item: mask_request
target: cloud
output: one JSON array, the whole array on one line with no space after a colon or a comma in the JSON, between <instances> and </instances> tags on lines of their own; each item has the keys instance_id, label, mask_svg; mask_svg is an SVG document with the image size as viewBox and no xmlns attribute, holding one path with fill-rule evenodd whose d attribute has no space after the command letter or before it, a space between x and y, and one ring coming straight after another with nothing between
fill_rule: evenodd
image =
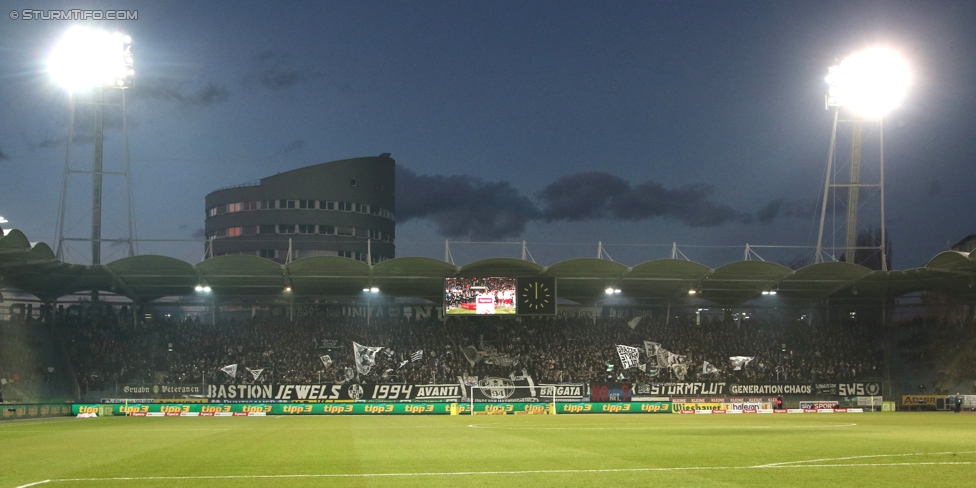
<instances>
[{"instance_id":1,"label":"cloud","mask_svg":"<svg viewBox=\"0 0 976 488\"><path fill-rule=\"evenodd\" d=\"M202 87L193 87L188 81L162 77L151 77L140 80L133 88L133 96L137 99L171 102L185 107L208 106L224 102L230 97L226 87L210 81Z\"/></svg>"},{"instance_id":2,"label":"cloud","mask_svg":"<svg viewBox=\"0 0 976 488\"><path fill-rule=\"evenodd\" d=\"M306 140L302 139L298 139L291 142L285 146L283 152L287 154L301 149L305 146Z\"/></svg>"},{"instance_id":3,"label":"cloud","mask_svg":"<svg viewBox=\"0 0 976 488\"><path fill-rule=\"evenodd\" d=\"M811 205L803 204L796 202L788 202L783 197L770 202L761 209L755 213L756 218L760 223L767 224L772 222L777 218L781 216L787 218L811 218L814 214Z\"/></svg>"},{"instance_id":4,"label":"cloud","mask_svg":"<svg viewBox=\"0 0 976 488\"><path fill-rule=\"evenodd\" d=\"M261 52L253 58L254 64L253 69L242 79L242 84L246 86L259 85L272 90L284 89L298 84L320 78L322 74L308 67L295 66L298 64L293 55L288 53L268 52Z\"/></svg>"},{"instance_id":5,"label":"cloud","mask_svg":"<svg viewBox=\"0 0 976 488\"><path fill-rule=\"evenodd\" d=\"M686 185L669 189L654 181L633 184L621 178L602 172L584 172L563 177L547 185L538 195L539 206L506 182L489 182L467 175L419 175L408 169L398 165L396 174L398 191L396 204L398 220L404 222L414 219L427 219L435 223L443 236L456 238L463 237L475 240L494 240L520 236L530 221L577 221L601 219L634 222L657 218L672 219L691 227L715 227L730 223L748 224L754 220L753 215L711 200L714 188L707 185Z\"/></svg>"},{"instance_id":6,"label":"cloud","mask_svg":"<svg viewBox=\"0 0 976 488\"><path fill-rule=\"evenodd\" d=\"M9 160L10 158L8 154L2 151L2 149L0 149L0 160Z\"/></svg>"},{"instance_id":7,"label":"cloud","mask_svg":"<svg viewBox=\"0 0 976 488\"><path fill-rule=\"evenodd\" d=\"M540 192L539 196L543 203L542 217L547 221L567 220L575 221L605 218L635 222L658 217L677 220L691 227L714 227L730 222L748 223L752 221L751 215L736 210L729 206L711 201L710 196L715 190L709 185L687 185L670 189L650 180L634 185L624 179L602 172L584 172L563 177L552 183Z\"/></svg>"},{"instance_id":8,"label":"cloud","mask_svg":"<svg viewBox=\"0 0 976 488\"><path fill-rule=\"evenodd\" d=\"M493 240L517 236L523 233L528 222L539 217L539 212L535 205L507 182L487 182L474 177L463 175L446 176L442 175L419 175L408 169L398 165L396 169L396 179L398 191L396 204L398 221L405 222L414 219L428 219L436 224L440 233L447 237L481 240Z\"/></svg>"},{"instance_id":9,"label":"cloud","mask_svg":"<svg viewBox=\"0 0 976 488\"><path fill-rule=\"evenodd\" d=\"M198 238L203 239L206 237L206 233L204 228L198 228L191 234L191 238ZM184 225L179 228L184 228Z\"/></svg>"}]
</instances>

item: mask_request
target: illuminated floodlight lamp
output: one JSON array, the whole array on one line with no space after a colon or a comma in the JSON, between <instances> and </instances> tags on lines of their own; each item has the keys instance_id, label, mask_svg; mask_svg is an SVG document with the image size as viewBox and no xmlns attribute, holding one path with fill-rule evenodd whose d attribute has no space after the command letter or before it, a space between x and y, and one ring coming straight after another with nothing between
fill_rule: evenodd
<instances>
[{"instance_id":1,"label":"illuminated floodlight lamp","mask_svg":"<svg viewBox=\"0 0 976 488\"><path fill-rule=\"evenodd\" d=\"M689 289L688 291L688 295L696 295L698 293L696 289Z\"/></svg>"},{"instance_id":2,"label":"illuminated floodlight lamp","mask_svg":"<svg viewBox=\"0 0 976 488\"><path fill-rule=\"evenodd\" d=\"M54 82L71 92L82 91L94 88L127 88L131 86L134 74L131 50L131 39L128 35L80 27L76 27L67 31L51 52L47 62L47 70Z\"/></svg>"},{"instance_id":3,"label":"illuminated floodlight lamp","mask_svg":"<svg viewBox=\"0 0 976 488\"><path fill-rule=\"evenodd\" d=\"M777 295L777 291L773 290L763 290L762 293L762 295Z\"/></svg>"},{"instance_id":4,"label":"illuminated floodlight lamp","mask_svg":"<svg viewBox=\"0 0 976 488\"><path fill-rule=\"evenodd\" d=\"M284 288L284 292L286 293L290 293L292 290L293 289L289 286L287 286Z\"/></svg>"},{"instance_id":5,"label":"illuminated floodlight lamp","mask_svg":"<svg viewBox=\"0 0 976 488\"><path fill-rule=\"evenodd\" d=\"M829 68L825 81L828 85L828 93L826 97L826 105L828 109L832 107L846 107L859 116L870 119L881 118L901 104L911 83L911 73L908 65L902 57L890 49L878 47L856 53L843 60L840 64Z\"/></svg>"},{"instance_id":6,"label":"illuminated floodlight lamp","mask_svg":"<svg viewBox=\"0 0 976 488\"><path fill-rule=\"evenodd\" d=\"M200 285L196 285L194 289L197 293L201 293L208 294L211 292L211 287L209 286Z\"/></svg>"},{"instance_id":7,"label":"illuminated floodlight lamp","mask_svg":"<svg viewBox=\"0 0 976 488\"><path fill-rule=\"evenodd\" d=\"M372 293L378 293L380 291L379 288L375 287L371 287L369 291Z\"/></svg>"},{"instance_id":8,"label":"illuminated floodlight lamp","mask_svg":"<svg viewBox=\"0 0 976 488\"><path fill-rule=\"evenodd\" d=\"M620 294L622 291L618 288L611 287L607 287L605 290L605 294L610 295L616 294Z\"/></svg>"}]
</instances>

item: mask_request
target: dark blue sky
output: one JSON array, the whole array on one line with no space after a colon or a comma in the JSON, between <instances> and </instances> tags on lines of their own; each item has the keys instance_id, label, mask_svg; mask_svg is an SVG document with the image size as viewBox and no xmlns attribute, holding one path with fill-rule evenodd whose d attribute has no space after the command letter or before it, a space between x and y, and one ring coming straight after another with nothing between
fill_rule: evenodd
<instances>
[{"instance_id":1,"label":"dark blue sky","mask_svg":"<svg viewBox=\"0 0 976 488\"><path fill-rule=\"evenodd\" d=\"M907 58L916 76L907 101L885 121L888 228L897 269L917 266L976 229L972 170L976 157L976 2L960 2L274 2L55 2L49 5L2 1L0 23L0 213L34 240L54 241L68 116L66 97L48 81L42 61L58 38L74 22L9 20L8 11L29 8L137 9L138 21L88 23L132 35L138 83L130 96L129 123L138 234L147 238L192 238L203 227L205 194L217 188L324 161L390 152L403 169L398 187L398 255L443 256L445 233L454 240L527 240L533 256L545 265L569 257L596 256L596 241L603 241L613 259L629 265L668 256L674 240L690 258L713 266L741 258L743 244L815 245L815 217L829 143L831 116L823 107L825 68L852 52L877 44L893 47ZM88 178L71 180L70 234L85 235L90 203L84 191ZM518 256L517 246L452 245L458 263L492 255ZM202 257L202 244L141 245L143 252L170 254L194 262ZM117 165L121 154L118 124L110 119L105 165ZM790 249L759 251L766 259L786 261L813 251ZM105 236L119 235L125 219L107 209ZM73 160L79 168L90 164L91 145L79 140ZM107 205L118 201L122 186L107 179ZM424 205L417 195L433 195L453 212ZM119 247L103 251L108 260L123 256ZM464 225L474 218L495 222L486 226Z\"/></svg>"}]
</instances>

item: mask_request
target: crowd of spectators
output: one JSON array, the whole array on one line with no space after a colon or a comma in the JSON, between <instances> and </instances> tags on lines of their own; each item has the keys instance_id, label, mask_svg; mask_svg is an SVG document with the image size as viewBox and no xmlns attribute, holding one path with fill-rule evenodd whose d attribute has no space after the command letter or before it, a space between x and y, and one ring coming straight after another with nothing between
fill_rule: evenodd
<instances>
[{"instance_id":1,"label":"crowd of spectators","mask_svg":"<svg viewBox=\"0 0 976 488\"><path fill-rule=\"evenodd\" d=\"M663 368L656 372L622 368L615 345L639 346L644 363L643 340L654 341L675 354L685 355L686 381L706 381L802 383L878 379L882 374L883 354L877 334L845 324L810 324L798 321L708 319L700 321L643 319L636 322L621 318L564 317L516 318L460 316L443 320L418 317L368 321L361 317L308 316L289 320L283 317L259 316L249 319L219 319L211 324L194 317L178 319L166 316L135 323L127 317L104 312L60 320L62 334L82 391L101 390L112 384L153 383L258 383L361 382L452 383L465 376L505 376L528 373L539 382L655 382L679 380L671 369ZM356 374L352 342L382 348L368 374ZM755 359L740 371L733 371L729 356L751 356ZM221 367L237 364L236 378L221 371ZM706 360L719 370L703 375L702 365ZM257 379L248 370L263 370Z\"/></svg>"}]
</instances>

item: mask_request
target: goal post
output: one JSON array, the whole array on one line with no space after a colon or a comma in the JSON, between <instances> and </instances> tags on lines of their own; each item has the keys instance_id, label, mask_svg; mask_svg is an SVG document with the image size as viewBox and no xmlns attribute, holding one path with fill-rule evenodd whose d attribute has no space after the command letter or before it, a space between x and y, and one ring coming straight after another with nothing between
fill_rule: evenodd
<instances>
[{"instance_id":1,"label":"goal post","mask_svg":"<svg viewBox=\"0 0 976 488\"><path fill-rule=\"evenodd\" d=\"M544 414L549 415L555 415L558 410L559 396L554 388L549 385L543 385L507 385L503 387L486 387L482 388L477 386L470 387L467 402L468 415ZM544 388L553 394L542 395ZM479 394L473 394L476 389L484 390Z\"/></svg>"}]
</instances>

